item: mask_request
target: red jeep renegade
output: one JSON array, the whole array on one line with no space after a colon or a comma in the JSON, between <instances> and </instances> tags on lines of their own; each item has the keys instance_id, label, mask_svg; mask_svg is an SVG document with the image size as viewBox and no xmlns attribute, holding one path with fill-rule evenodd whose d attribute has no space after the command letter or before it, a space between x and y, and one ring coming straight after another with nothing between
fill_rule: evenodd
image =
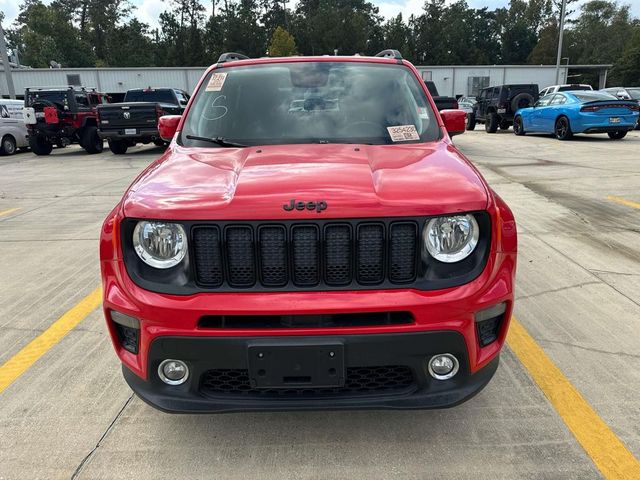
<instances>
[{"instance_id":1,"label":"red jeep renegade","mask_svg":"<svg viewBox=\"0 0 640 480\"><path fill-rule=\"evenodd\" d=\"M261 410L446 407L460 403L483 389L496 370L512 312L516 250L516 227L511 211L451 142L450 136L465 131L465 113L457 110L437 111L417 70L396 51L387 50L374 57L302 57L250 59L238 54L225 54L204 74L183 116L165 116L160 119L161 136L172 139L169 149L137 178L103 224L100 245L105 317L127 382L142 399L161 410L172 412L221 412Z\"/></svg>"}]
</instances>

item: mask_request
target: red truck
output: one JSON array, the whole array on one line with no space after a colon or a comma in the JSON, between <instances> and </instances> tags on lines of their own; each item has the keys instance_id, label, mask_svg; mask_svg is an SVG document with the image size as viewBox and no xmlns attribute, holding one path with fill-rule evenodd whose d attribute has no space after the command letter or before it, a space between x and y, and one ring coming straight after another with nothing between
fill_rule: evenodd
<instances>
[{"instance_id":1,"label":"red truck","mask_svg":"<svg viewBox=\"0 0 640 480\"><path fill-rule=\"evenodd\" d=\"M448 407L464 401L483 389L496 370L512 312L517 238L514 217L507 206L449 139L465 130L465 113L456 109L438 112L416 69L395 50L386 50L374 57L302 57L250 59L238 54L224 54L203 76L183 115L160 117L160 134L172 141L165 153L140 174L102 224L100 248L105 318L127 383L144 401L166 412L214 412L310 409L403 409Z\"/></svg>"}]
</instances>

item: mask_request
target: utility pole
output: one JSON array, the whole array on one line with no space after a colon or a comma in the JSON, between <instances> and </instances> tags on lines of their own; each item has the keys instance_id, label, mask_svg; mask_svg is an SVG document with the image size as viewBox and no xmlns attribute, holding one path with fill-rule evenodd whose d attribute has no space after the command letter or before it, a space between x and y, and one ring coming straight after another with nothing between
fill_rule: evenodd
<instances>
[{"instance_id":1,"label":"utility pole","mask_svg":"<svg viewBox=\"0 0 640 480\"><path fill-rule=\"evenodd\" d=\"M560 67L561 61L563 40L564 30L564 24L566 9L566 0L562 0L560 16L559 29L559 35L557 56L556 69L556 84L560 84Z\"/></svg>"},{"instance_id":2,"label":"utility pole","mask_svg":"<svg viewBox=\"0 0 640 480\"><path fill-rule=\"evenodd\" d=\"M15 93L14 83L13 82L11 68L7 52L7 48L5 40L4 31L0 22L0 53L3 64L3 68L5 76L8 89L9 96L12 100L16 98Z\"/></svg>"}]
</instances>

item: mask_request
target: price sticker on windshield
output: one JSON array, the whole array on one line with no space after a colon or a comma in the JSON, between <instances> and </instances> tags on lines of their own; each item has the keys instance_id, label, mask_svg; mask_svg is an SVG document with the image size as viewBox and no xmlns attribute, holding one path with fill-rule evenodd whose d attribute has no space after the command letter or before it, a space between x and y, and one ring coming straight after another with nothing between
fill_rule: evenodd
<instances>
[{"instance_id":1,"label":"price sticker on windshield","mask_svg":"<svg viewBox=\"0 0 640 480\"><path fill-rule=\"evenodd\" d=\"M392 141L395 142L419 140L420 138L416 129L415 125L403 125L399 126L386 127L390 136Z\"/></svg>"},{"instance_id":2,"label":"price sticker on windshield","mask_svg":"<svg viewBox=\"0 0 640 480\"><path fill-rule=\"evenodd\" d=\"M226 80L227 73L213 73L206 87L205 91L209 92L216 91L218 92L221 91Z\"/></svg>"}]
</instances>

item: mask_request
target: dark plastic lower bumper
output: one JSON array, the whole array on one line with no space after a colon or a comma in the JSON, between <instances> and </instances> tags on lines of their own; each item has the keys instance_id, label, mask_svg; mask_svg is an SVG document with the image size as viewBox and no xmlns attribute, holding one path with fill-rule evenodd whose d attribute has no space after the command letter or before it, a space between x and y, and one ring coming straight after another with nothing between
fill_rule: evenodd
<instances>
[{"instance_id":1,"label":"dark plastic lower bumper","mask_svg":"<svg viewBox=\"0 0 640 480\"><path fill-rule=\"evenodd\" d=\"M470 374L466 346L462 334L450 331L433 332L333 336L241 337L159 337L151 344L149 352L149 379L145 381L123 365L124 377L136 394L149 404L165 412L180 413L212 413L217 412L364 409L422 409L451 407L463 402L481 391L494 375L499 362L499 355L477 372ZM306 346L313 348L321 343L339 345L344 367L407 366L413 373L413 385L400 391L370 391L363 394L344 394L313 396L279 395L275 397L252 396L235 392L212 393L203 389L203 379L207 371L214 369L250 369L249 352L255 352L255 345L275 345L283 348ZM427 366L429 358L438 353L452 353L460 362L459 372L450 380L436 380L429 375ZM166 359L178 359L187 363L190 370L188 381L178 386L165 385L157 375L159 364Z\"/></svg>"}]
</instances>

